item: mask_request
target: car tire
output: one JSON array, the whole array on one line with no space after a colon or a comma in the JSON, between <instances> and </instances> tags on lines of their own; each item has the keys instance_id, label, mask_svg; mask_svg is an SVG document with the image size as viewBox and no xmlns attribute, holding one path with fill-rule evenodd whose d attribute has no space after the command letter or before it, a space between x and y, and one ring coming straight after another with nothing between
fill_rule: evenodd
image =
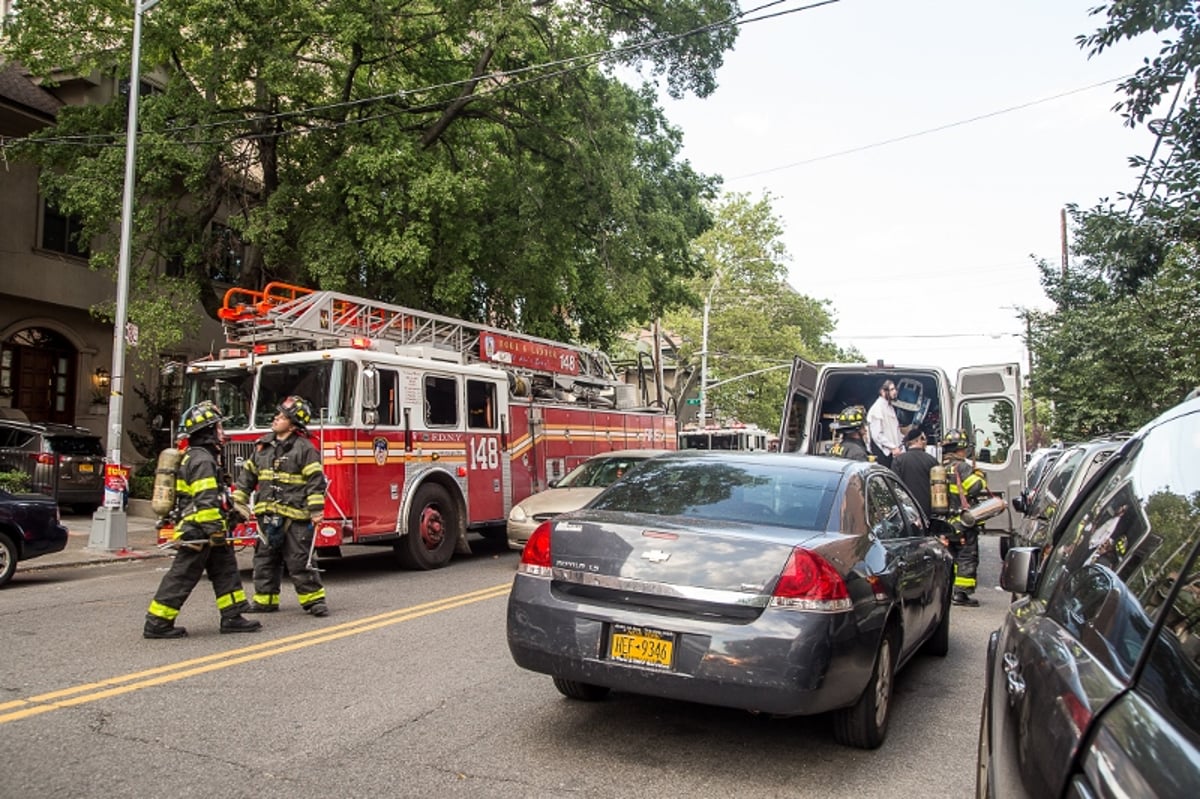
<instances>
[{"instance_id":1,"label":"car tire","mask_svg":"<svg viewBox=\"0 0 1200 799\"><path fill-rule=\"evenodd\" d=\"M566 697L578 700L595 702L605 699L610 692L610 688L602 686L570 680L558 677L553 677L553 682L557 690Z\"/></svg>"},{"instance_id":2,"label":"car tire","mask_svg":"<svg viewBox=\"0 0 1200 799\"><path fill-rule=\"evenodd\" d=\"M402 567L417 570L430 570L443 567L449 563L456 545L459 529L456 507L447 489L440 485L427 482L416 491L410 510L406 535L393 548Z\"/></svg>"},{"instance_id":3,"label":"car tire","mask_svg":"<svg viewBox=\"0 0 1200 799\"><path fill-rule=\"evenodd\" d=\"M843 745L864 749L874 749L879 747L886 737L892 702L897 652L896 635L888 630L882 638L870 679L858 701L852 706L835 712L833 717L835 741Z\"/></svg>"},{"instance_id":4,"label":"car tire","mask_svg":"<svg viewBox=\"0 0 1200 799\"><path fill-rule=\"evenodd\" d=\"M14 574L16 569L19 554L13 539L4 533L0 533L0 586L4 585L10 581Z\"/></svg>"},{"instance_id":5,"label":"car tire","mask_svg":"<svg viewBox=\"0 0 1200 799\"><path fill-rule=\"evenodd\" d=\"M927 640L924 646L924 653L938 657L945 657L949 651L950 629L950 620L952 604L951 600L953 588L952 583L944 594L942 615L938 625L932 636Z\"/></svg>"}]
</instances>

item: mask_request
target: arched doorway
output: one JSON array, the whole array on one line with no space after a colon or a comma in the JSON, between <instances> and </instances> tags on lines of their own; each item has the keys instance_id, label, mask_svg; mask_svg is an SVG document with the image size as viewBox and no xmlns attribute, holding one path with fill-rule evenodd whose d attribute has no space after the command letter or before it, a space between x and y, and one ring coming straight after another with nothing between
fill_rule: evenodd
<instances>
[{"instance_id":1,"label":"arched doorway","mask_svg":"<svg viewBox=\"0 0 1200 799\"><path fill-rule=\"evenodd\" d=\"M9 399L12 407L22 410L31 421L74 423L78 356L77 348L62 335L48 328L30 327L18 331L0 345L0 394Z\"/></svg>"}]
</instances>

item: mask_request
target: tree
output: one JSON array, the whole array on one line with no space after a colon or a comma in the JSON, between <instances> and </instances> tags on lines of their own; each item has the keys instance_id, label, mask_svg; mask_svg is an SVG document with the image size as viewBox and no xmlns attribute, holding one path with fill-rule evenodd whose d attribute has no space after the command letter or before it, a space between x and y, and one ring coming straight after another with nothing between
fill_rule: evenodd
<instances>
[{"instance_id":1,"label":"tree","mask_svg":"<svg viewBox=\"0 0 1200 799\"><path fill-rule=\"evenodd\" d=\"M835 324L827 302L799 294L786 283L789 256L781 240L783 224L772 209L770 194L756 200L745 194L729 194L713 207L714 225L695 241L695 251L704 271L687 285L692 293L688 303L664 315L663 326L678 337L677 378L672 394L676 403L696 392L699 384L704 300L710 296L708 377L710 384L765 369L778 368L734 381L708 391L707 402L715 417L753 423L771 431L779 427L790 365L795 354L816 360L841 360L846 356L827 339Z\"/></svg>"},{"instance_id":2,"label":"tree","mask_svg":"<svg viewBox=\"0 0 1200 799\"><path fill-rule=\"evenodd\" d=\"M580 3L377 0L166 1L143 17L142 63L160 66L161 88L144 95L141 107L130 312L155 350L170 349L185 333L191 297L216 313L212 255L230 231L251 246L235 282L254 289L274 279L354 293L550 336L606 344L630 319L646 319L680 297L680 283L697 269L688 243L710 224L705 204L717 183L680 160L681 134L666 121L650 87L630 87L610 74L616 65L645 67L674 94L712 92L718 65L735 38L731 0ZM63 108L56 125L31 138L19 152L40 164L43 192L63 211L84 220L83 236L96 239L92 266L112 270L123 166L124 102ZM0 52L51 83L65 64L79 74L128 77L131 15L127 0L17 0ZM156 274L169 263L175 277Z\"/></svg>"}]
</instances>

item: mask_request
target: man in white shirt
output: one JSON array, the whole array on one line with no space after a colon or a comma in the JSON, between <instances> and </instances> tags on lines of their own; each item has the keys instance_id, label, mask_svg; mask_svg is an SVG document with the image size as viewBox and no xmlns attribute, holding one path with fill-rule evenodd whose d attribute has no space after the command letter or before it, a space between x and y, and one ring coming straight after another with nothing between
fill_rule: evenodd
<instances>
[{"instance_id":1,"label":"man in white shirt","mask_svg":"<svg viewBox=\"0 0 1200 799\"><path fill-rule=\"evenodd\" d=\"M893 457L903 452L902 437L899 424L893 404L898 392L896 384L890 379L884 381L879 390L879 397L872 405L867 415L868 428L872 451L876 456L877 461L890 468Z\"/></svg>"}]
</instances>

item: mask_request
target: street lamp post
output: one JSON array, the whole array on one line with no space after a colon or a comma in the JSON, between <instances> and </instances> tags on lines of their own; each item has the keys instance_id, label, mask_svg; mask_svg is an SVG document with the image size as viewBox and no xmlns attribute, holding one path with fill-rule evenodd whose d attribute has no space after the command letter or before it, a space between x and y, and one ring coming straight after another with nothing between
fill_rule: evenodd
<instances>
[{"instance_id":1,"label":"street lamp post","mask_svg":"<svg viewBox=\"0 0 1200 799\"><path fill-rule=\"evenodd\" d=\"M136 141L140 87L140 44L143 14L158 4L161 0L133 1L134 19L126 139L125 168L115 316L107 436L108 464L120 467L121 461L123 399L125 388L125 344L131 249L136 153ZM110 551L125 548L127 539L127 522L124 509L119 502L112 508L107 502L94 513L89 548Z\"/></svg>"},{"instance_id":2,"label":"street lamp post","mask_svg":"<svg viewBox=\"0 0 1200 799\"><path fill-rule=\"evenodd\" d=\"M714 276L713 282L707 295L703 309L702 328L701 375L699 390L699 423L702 428L706 424L707 416L707 381L709 316L713 294L719 282L720 272L718 271Z\"/></svg>"}]
</instances>

